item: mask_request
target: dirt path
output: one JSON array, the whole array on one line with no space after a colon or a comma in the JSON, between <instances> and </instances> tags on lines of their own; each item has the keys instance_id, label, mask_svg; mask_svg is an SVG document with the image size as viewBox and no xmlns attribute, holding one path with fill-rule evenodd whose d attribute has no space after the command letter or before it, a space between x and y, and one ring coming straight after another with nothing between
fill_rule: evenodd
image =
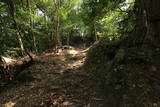
<instances>
[{"instance_id":1,"label":"dirt path","mask_svg":"<svg viewBox=\"0 0 160 107\"><path fill-rule=\"evenodd\" d=\"M64 50L62 51L57 55L50 53L46 53L38 57L39 61L34 64L28 68L18 77L18 81L15 82L5 88L3 92L0 92L0 103L1 105L5 105L5 107L103 107L102 102L103 104L103 100L97 93L96 83L87 72L84 71L82 67L85 59L85 54L86 54L83 50L79 49L70 50Z\"/></svg>"}]
</instances>

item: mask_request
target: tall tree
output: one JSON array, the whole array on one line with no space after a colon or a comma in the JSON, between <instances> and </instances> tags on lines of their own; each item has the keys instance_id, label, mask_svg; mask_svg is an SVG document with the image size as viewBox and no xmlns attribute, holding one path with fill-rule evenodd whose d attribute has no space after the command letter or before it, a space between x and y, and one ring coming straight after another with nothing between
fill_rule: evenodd
<instances>
[{"instance_id":1,"label":"tall tree","mask_svg":"<svg viewBox=\"0 0 160 107\"><path fill-rule=\"evenodd\" d=\"M19 26L16 20L16 11L15 4L13 0L8 0L7 3L9 11L11 16L16 29L17 29L17 37L19 41L20 48L21 48L22 53L23 55L25 51L24 46L22 39L22 37Z\"/></svg>"},{"instance_id":2,"label":"tall tree","mask_svg":"<svg viewBox=\"0 0 160 107\"><path fill-rule=\"evenodd\" d=\"M36 52L37 52L36 38L36 37L33 31L31 31L32 38L33 40L32 41L35 53ZM27 12L28 10L29 14L32 14L31 1L27 0L26 0L27 8ZM31 28L32 29L34 29L34 22L30 16L28 20Z\"/></svg>"},{"instance_id":3,"label":"tall tree","mask_svg":"<svg viewBox=\"0 0 160 107\"><path fill-rule=\"evenodd\" d=\"M146 0L136 0L135 3L136 25L133 31L129 37L128 39L129 39L127 44L129 45L127 46L136 46L140 47L144 45L152 46L156 46L159 45L160 35L160 9L159 4L160 6L160 1L158 0L153 0L155 1L150 0L144 1Z\"/></svg>"},{"instance_id":4,"label":"tall tree","mask_svg":"<svg viewBox=\"0 0 160 107\"><path fill-rule=\"evenodd\" d=\"M59 10L61 6L61 0L54 0L55 10L56 19L55 20L56 23L55 28L55 32L54 37L55 35L56 46L62 46L62 44L60 38L60 23Z\"/></svg>"}]
</instances>

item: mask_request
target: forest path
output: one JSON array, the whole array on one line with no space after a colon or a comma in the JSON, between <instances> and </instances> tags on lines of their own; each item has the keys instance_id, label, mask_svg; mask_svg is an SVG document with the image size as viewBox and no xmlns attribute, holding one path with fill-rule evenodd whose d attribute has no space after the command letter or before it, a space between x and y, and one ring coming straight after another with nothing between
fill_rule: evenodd
<instances>
[{"instance_id":1,"label":"forest path","mask_svg":"<svg viewBox=\"0 0 160 107\"><path fill-rule=\"evenodd\" d=\"M5 88L3 92L0 93L0 103L1 105L5 105L5 107L103 107L103 100L99 95L97 92L98 88L96 82L91 78L92 76L86 72L83 68L84 61L85 59L86 53L83 49L79 49L73 48L75 49L68 49L60 50L60 52L56 55L53 53L45 53L39 56L38 59L39 61L32 65L28 68L19 76L18 81L13 83Z\"/></svg>"}]
</instances>

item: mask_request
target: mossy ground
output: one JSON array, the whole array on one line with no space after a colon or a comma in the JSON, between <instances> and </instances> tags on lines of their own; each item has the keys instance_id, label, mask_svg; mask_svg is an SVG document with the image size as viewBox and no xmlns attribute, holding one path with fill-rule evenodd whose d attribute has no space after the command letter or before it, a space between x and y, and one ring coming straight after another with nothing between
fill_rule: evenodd
<instances>
[{"instance_id":1,"label":"mossy ground","mask_svg":"<svg viewBox=\"0 0 160 107\"><path fill-rule=\"evenodd\" d=\"M160 56L159 51L154 51L153 53L153 48L152 52L144 48L130 48L126 49L120 48L119 43L119 41L115 42L108 42L108 41L104 39L99 42L93 46L92 47L89 51L86 59L86 67L87 69L93 76L98 82L106 96L106 106L109 107L159 107L159 100L157 96L156 98L155 91L156 89L152 87L157 87L160 85L154 84L156 79L157 81L157 76L155 77L157 74L160 69L159 65L160 61L158 59ZM157 73L153 75L153 71ZM160 78L158 78L158 81L160 81ZM154 57L156 56L157 58Z\"/></svg>"}]
</instances>

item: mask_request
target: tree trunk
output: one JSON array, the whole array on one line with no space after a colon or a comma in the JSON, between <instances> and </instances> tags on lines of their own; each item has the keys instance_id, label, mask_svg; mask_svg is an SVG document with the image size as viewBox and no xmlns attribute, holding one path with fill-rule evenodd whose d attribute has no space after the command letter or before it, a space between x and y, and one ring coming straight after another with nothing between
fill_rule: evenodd
<instances>
[{"instance_id":1,"label":"tree trunk","mask_svg":"<svg viewBox=\"0 0 160 107\"><path fill-rule=\"evenodd\" d=\"M160 43L160 0L146 0L148 1L143 0L145 1L145 10L147 14L147 29L146 42L147 42L153 46L160 46L159 41Z\"/></svg>"},{"instance_id":2,"label":"tree trunk","mask_svg":"<svg viewBox=\"0 0 160 107\"><path fill-rule=\"evenodd\" d=\"M137 8L136 15L137 17L136 26L133 32L128 38L129 39L127 44L128 46L126 47L130 47L134 46L139 47L144 46L144 45L149 47L152 46L156 46L160 45L159 43L160 39L160 0L136 0L135 5L136 3L136 10Z\"/></svg>"},{"instance_id":3,"label":"tree trunk","mask_svg":"<svg viewBox=\"0 0 160 107\"><path fill-rule=\"evenodd\" d=\"M93 26L94 32L95 41L99 40L98 39L97 33L95 32L97 32L95 23Z\"/></svg>"},{"instance_id":4,"label":"tree trunk","mask_svg":"<svg viewBox=\"0 0 160 107\"><path fill-rule=\"evenodd\" d=\"M36 36L35 36L33 31L34 27L34 21L32 21L32 18L29 18L30 25L32 30L31 29L32 40L33 38L32 42L33 48L36 53L37 53L37 49L36 40ZM30 13L32 13L32 11L30 7L30 3L29 0L25 1L27 2L27 8Z\"/></svg>"},{"instance_id":5,"label":"tree trunk","mask_svg":"<svg viewBox=\"0 0 160 107\"><path fill-rule=\"evenodd\" d=\"M54 34L56 44L56 48L59 47L63 46L62 45L60 38L60 33L59 35L60 31L59 32L60 24L60 20L58 11L60 7L60 0L54 0L55 10L56 8L56 14L55 12L56 16L56 23L55 32L55 36Z\"/></svg>"},{"instance_id":6,"label":"tree trunk","mask_svg":"<svg viewBox=\"0 0 160 107\"><path fill-rule=\"evenodd\" d=\"M72 31L71 29L68 33L67 38L67 44L69 47L70 43L70 40L72 36Z\"/></svg>"},{"instance_id":7,"label":"tree trunk","mask_svg":"<svg viewBox=\"0 0 160 107\"><path fill-rule=\"evenodd\" d=\"M146 15L146 11L144 9L144 1L142 0L137 0L139 1L135 1L137 2L135 3L137 8L138 8L137 12L136 13L137 18L136 22L136 26L132 35L133 35L132 38L133 36L132 40L133 39L132 43L134 43L131 45L136 46L141 46L142 45L146 34L147 28L146 22L147 24Z\"/></svg>"},{"instance_id":8,"label":"tree trunk","mask_svg":"<svg viewBox=\"0 0 160 107\"><path fill-rule=\"evenodd\" d=\"M96 26L94 22L92 25L91 23L91 35L93 39L93 42L97 41L98 39L96 32Z\"/></svg>"},{"instance_id":9,"label":"tree trunk","mask_svg":"<svg viewBox=\"0 0 160 107\"><path fill-rule=\"evenodd\" d=\"M16 18L15 8L14 4L12 0L9 0L7 3L10 13L12 18L17 31L17 39L18 37L20 47L23 55L24 55L25 51L24 49L24 45L22 40L22 36L20 32L19 27L16 21L15 16Z\"/></svg>"},{"instance_id":10,"label":"tree trunk","mask_svg":"<svg viewBox=\"0 0 160 107\"><path fill-rule=\"evenodd\" d=\"M67 38L67 46L71 45L70 44L70 33L68 33Z\"/></svg>"}]
</instances>

